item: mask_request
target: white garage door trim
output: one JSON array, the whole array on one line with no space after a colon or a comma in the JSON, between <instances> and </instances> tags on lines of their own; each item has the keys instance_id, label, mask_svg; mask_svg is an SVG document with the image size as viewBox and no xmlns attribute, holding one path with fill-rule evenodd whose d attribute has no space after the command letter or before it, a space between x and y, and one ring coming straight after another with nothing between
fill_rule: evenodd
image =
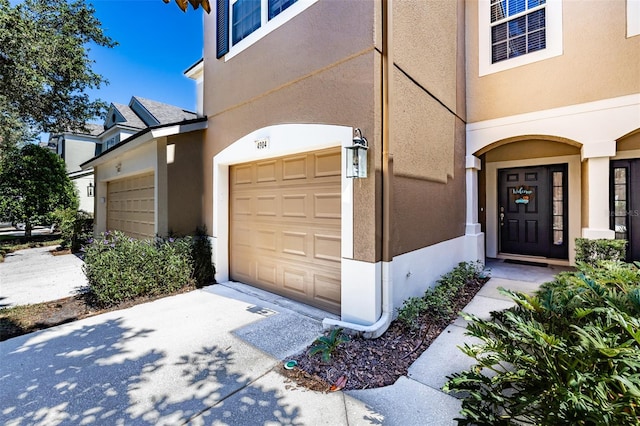
<instances>
[{"instance_id":1,"label":"white garage door trim","mask_svg":"<svg viewBox=\"0 0 640 426\"><path fill-rule=\"evenodd\" d=\"M213 158L213 227L212 232L217 282L229 281L229 165L265 159L338 146L344 147L352 145L353 127L311 124L287 124L262 128L245 136L226 148ZM353 259L353 180L345 178L342 172L341 183L341 251L343 259ZM269 149L257 149L255 141L269 139ZM342 266L344 278L344 261Z\"/></svg>"}]
</instances>

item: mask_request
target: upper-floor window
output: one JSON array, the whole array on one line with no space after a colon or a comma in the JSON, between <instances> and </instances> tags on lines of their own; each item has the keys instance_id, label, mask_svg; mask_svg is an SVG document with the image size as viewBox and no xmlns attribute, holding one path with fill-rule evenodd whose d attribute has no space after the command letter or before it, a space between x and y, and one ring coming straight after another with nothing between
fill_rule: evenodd
<instances>
[{"instance_id":1,"label":"upper-floor window","mask_svg":"<svg viewBox=\"0 0 640 426\"><path fill-rule=\"evenodd\" d=\"M562 0L479 0L479 72L480 76L535 62L562 54Z\"/></svg>"},{"instance_id":2,"label":"upper-floor window","mask_svg":"<svg viewBox=\"0 0 640 426\"><path fill-rule=\"evenodd\" d=\"M540 50L546 48L545 15L546 0L491 0L491 28L492 50L492 63Z\"/></svg>"},{"instance_id":3,"label":"upper-floor window","mask_svg":"<svg viewBox=\"0 0 640 426\"><path fill-rule=\"evenodd\" d=\"M227 61L229 59L310 6L319 0L216 0L217 26L217 58L224 56Z\"/></svg>"}]
</instances>

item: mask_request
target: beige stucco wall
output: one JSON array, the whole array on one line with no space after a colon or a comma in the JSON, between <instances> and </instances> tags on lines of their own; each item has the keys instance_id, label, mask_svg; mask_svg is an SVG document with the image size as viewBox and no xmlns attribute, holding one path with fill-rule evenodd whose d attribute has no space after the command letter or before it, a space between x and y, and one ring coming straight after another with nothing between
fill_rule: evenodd
<instances>
[{"instance_id":1,"label":"beige stucco wall","mask_svg":"<svg viewBox=\"0 0 640 426\"><path fill-rule=\"evenodd\" d=\"M467 46L467 65L468 123L501 117L622 96L640 92L640 36L626 38L626 1L596 1L564 0L562 8L563 18L563 38L562 55L534 63L479 77L478 72L478 0L468 0L466 4Z\"/></svg>"},{"instance_id":2,"label":"beige stucco wall","mask_svg":"<svg viewBox=\"0 0 640 426\"><path fill-rule=\"evenodd\" d=\"M381 1L342 1L324 0L316 3L299 15L228 60L215 58L215 42L205 43L204 62L204 112L210 118L204 146L203 219L209 229L213 228L213 157L242 137L260 128L284 123L312 123L360 127L369 142L369 178L353 180L353 259L369 262L381 261L382 117L385 106L382 102L382 44ZM392 31L394 68L390 97L391 154L394 160L393 199L393 256L464 235L465 209L464 130L465 109L464 46L464 1L439 0L435 1L404 0L394 2ZM205 40L215 40L215 14L205 16Z\"/></svg>"},{"instance_id":3,"label":"beige stucco wall","mask_svg":"<svg viewBox=\"0 0 640 426\"><path fill-rule=\"evenodd\" d=\"M267 126L289 123L312 123L359 127L370 143L369 172L371 178L354 181L354 228L354 258L371 262L379 260L380 253L376 246L376 224L379 220L379 207L376 203L379 182L374 178L380 165L379 130L376 117L380 72L379 54L374 50L374 1L320 1L226 62L215 57L215 43L205 43L205 81L204 112L210 118L204 148L203 219L208 228L212 230L213 203L213 156L245 135ZM215 41L215 13L205 17L205 39Z\"/></svg>"},{"instance_id":4,"label":"beige stucco wall","mask_svg":"<svg viewBox=\"0 0 640 426\"><path fill-rule=\"evenodd\" d=\"M485 158L487 162L494 162L516 160L532 158L541 158L580 154L580 147L549 140L530 139L508 144L502 145L487 152Z\"/></svg>"},{"instance_id":5,"label":"beige stucco wall","mask_svg":"<svg viewBox=\"0 0 640 426\"><path fill-rule=\"evenodd\" d=\"M409 0L394 2L392 27L393 37L392 41L394 66L390 108L391 118L391 137L390 150L394 160L393 230L392 234L393 254L398 255L464 235L465 213L465 157L464 46L464 6L462 1L433 1Z\"/></svg>"},{"instance_id":6,"label":"beige stucco wall","mask_svg":"<svg viewBox=\"0 0 640 426\"><path fill-rule=\"evenodd\" d=\"M202 225L203 177L202 144L202 132L191 132L186 134L170 137L167 141L167 152L171 154L171 158L167 157L168 226L169 232L179 235L193 234L197 226Z\"/></svg>"}]
</instances>

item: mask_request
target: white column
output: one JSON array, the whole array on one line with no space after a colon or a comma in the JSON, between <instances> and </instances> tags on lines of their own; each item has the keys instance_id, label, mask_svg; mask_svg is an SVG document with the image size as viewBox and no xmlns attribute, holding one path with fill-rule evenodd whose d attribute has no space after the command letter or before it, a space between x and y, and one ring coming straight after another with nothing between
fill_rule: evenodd
<instances>
[{"instance_id":1,"label":"white column","mask_svg":"<svg viewBox=\"0 0 640 426\"><path fill-rule=\"evenodd\" d=\"M156 150L155 185L155 227L155 234L161 236L166 236L168 233L168 188L167 165L167 137L162 137L157 140Z\"/></svg>"},{"instance_id":2,"label":"white column","mask_svg":"<svg viewBox=\"0 0 640 426\"><path fill-rule=\"evenodd\" d=\"M611 239L615 238L615 233L610 228L610 217L609 213L610 207L609 185L610 167L610 157L615 156L616 150L616 141L605 141L595 143L585 144L582 149L582 155L583 161L586 161L587 196L588 220L587 227L582 229L582 237L592 239Z\"/></svg>"},{"instance_id":3,"label":"white column","mask_svg":"<svg viewBox=\"0 0 640 426\"><path fill-rule=\"evenodd\" d=\"M466 216L465 237L467 241L465 245L466 251L464 255L465 260L472 261L481 260L483 263L485 259L485 248L484 233L481 232L481 226L478 220L478 172L481 168L481 160L471 154L466 157Z\"/></svg>"},{"instance_id":4,"label":"white column","mask_svg":"<svg viewBox=\"0 0 640 426\"><path fill-rule=\"evenodd\" d=\"M470 235L475 235L481 233L481 226L478 221L478 172L481 168L481 160L472 155L466 156L466 157L466 225L465 234Z\"/></svg>"}]
</instances>

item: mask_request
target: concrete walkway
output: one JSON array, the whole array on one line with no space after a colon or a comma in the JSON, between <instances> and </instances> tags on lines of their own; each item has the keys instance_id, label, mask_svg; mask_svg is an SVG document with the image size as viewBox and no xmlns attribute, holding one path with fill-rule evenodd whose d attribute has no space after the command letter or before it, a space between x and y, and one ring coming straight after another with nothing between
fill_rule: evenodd
<instances>
[{"instance_id":1,"label":"concrete walkway","mask_svg":"<svg viewBox=\"0 0 640 426\"><path fill-rule=\"evenodd\" d=\"M324 394L300 388L273 370L286 358L302 350L322 333L321 322L326 313L241 284L226 283L60 326L0 343L0 423L9 425L104 424L276 425L281 424L318 425L455 425L461 401L440 391L447 376L470 365L458 348L467 338L464 334L464 322L460 319L450 326L410 368L408 376L385 388ZM559 269L530 267L490 262L492 278L464 310L485 317L489 311L506 308L511 304L496 292L497 286L533 292L541 282L550 280Z\"/></svg>"},{"instance_id":2,"label":"concrete walkway","mask_svg":"<svg viewBox=\"0 0 640 426\"><path fill-rule=\"evenodd\" d=\"M83 261L73 254L54 256L49 252L56 248L50 246L21 250L7 254L3 263L0 263L0 307L7 307L51 301L75 295L86 288L87 281L82 269Z\"/></svg>"}]
</instances>

